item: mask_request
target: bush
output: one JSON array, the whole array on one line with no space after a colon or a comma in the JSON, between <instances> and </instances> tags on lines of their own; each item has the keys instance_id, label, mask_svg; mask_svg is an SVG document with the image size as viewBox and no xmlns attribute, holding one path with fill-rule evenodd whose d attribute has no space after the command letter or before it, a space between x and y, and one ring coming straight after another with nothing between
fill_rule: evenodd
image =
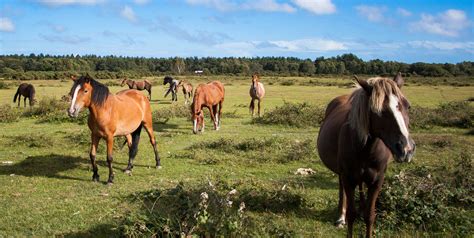
<instances>
[{"instance_id":1,"label":"bush","mask_svg":"<svg viewBox=\"0 0 474 238\"><path fill-rule=\"evenodd\" d=\"M25 135L21 135L8 137L10 142L9 141L9 146L16 147L19 145L26 145L29 147L41 148L42 147L51 147L54 143L54 142L53 138L47 135L42 135L29 134Z\"/></svg>"},{"instance_id":2,"label":"bush","mask_svg":"<svg viewBox=\"0 0 474 238\"><path fill-rule=\"evenodd\" d=\"M439 173L440 176L433 175L433 170L420 166L401 172L397 175L387 178L378 200L378 215L383 222L382 226L393 230L402 229L408 225L415 226L418 230L443 233L455 230L457 235L465 236L472 233L472 227L474 220L472 216L474 201L474 167L470 153L463 153L454 168L443 168Z\"/></svg>"},{"instance_id":3,"label":"bush","mask_svg":"<svg viewBox=\"0 0 474 238\"><path fill-rule=\"evenodd\" d=\"M22 116L26 117L30 117L37 118L39 123L53 123L72 122L76 122L80 124L86 124L88 116L88 109L83 109L78 118L72 118L67 115L67 110L70 104L62 100L59 100L55 98L45 98L40 100L37 107L33 107L24 112Z\"/></svg>"},{"instance_id":4,"label":"bush","mask_svg":"<svg viewBox=\"0 0 474 238\"><path fill-rule=\"evenodd\" d=\"M275 124L291 126L302 127L307 127L311 126L314 127L319 126L324 118L325 112L324 108L311 105L307 103L290 103L286 102L281 106L277 107L274 109L264 114L263 117L254 118L251 123L262 124Z\"/></svg>"},{"instance_id":5,"label":"bush","mask_svg":"<svg viewBox=\"0 0 474 238\"><path fill-rule=\"evenodd\" d=\"M189 105L177 104L172 104L171 106L163 108L153 111L152 115L154 124L155 123L166 123L169 119L174 118L186 118L190 119L191 117L191 110Z\"/></svg>"},{"instance_id":6,"label":"bush","mask_svg":"<svg viewBox=\"0 0 474 238\"><path fill-rule=\"evenodd\" d=\"M0 79L0 89L10 89L11 87L12 86L4 81L1 81Z\"/></svg>"},{"instance_id":7,"label":"bush","mask_svg":"<svg viewBox=\"0 0 474 238\"><path fill-rule=\"evenodd\" d=\"M0 123L6 123L18 121L19 118L21 114L19 110L16 108L12 108L9 104L5 104L1 106L0 107Z\"/></svg>"},{"instance_id":8,"label":"bush","mask_svg":"<svg viewBox=\"0 0 474 238\"><path fill-rule=\"evenodd\" d=\"M439 107L434 109L418 107L413 107L410 111L410 125L415 128L422 128L426 129L435 126L451 127L466 128L473 128L474 126L473 119L474 121L474 107L470 105L470 103L466 101L461 101L459 102L450 102L441 104Z\"/></svg>"}]
</instances>

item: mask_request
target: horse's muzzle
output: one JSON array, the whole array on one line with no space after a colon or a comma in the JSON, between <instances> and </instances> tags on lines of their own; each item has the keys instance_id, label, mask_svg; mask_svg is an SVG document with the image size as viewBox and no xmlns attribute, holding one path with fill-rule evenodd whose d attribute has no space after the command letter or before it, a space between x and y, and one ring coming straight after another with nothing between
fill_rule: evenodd
<instances>
[{"instance_id":1,"label":"horse's muzzle","mask_svg":"<svg viewBox=\"0 0 474 238\"><path fill-rule=\"evenodd\" d=\"M396 162L411 162L415 153L416 147L416 145L414 141L410 136L407 141L396 142L395 149L394 158Z\"/></svg>"},{"instance_id":2,"label":"horse's muzzle","mask_svg":"<svg viewBox=\"0 0 474 238\"><path fill-rule=\"evenodd\" d=\"M79 111L81 110L74 108L70 109L68 109L68 115L73 118L74 118L78 117Z\"/></svg>"}]
</instances>

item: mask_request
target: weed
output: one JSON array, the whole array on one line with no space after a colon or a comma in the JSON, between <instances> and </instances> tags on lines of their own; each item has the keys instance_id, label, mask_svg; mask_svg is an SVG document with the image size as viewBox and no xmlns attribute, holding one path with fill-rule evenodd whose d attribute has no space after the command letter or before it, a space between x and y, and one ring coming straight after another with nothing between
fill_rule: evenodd
<instances>
[{"instance_id":1,"label":"weed","mask_svg":"<svg viewBox=\"0 0 474 238\"><path fill-rule=\"evenodd\" d=\"M9 141L10 139L9 146L10 146L14 147L20 145L25 145L29 147L39 148L52 146L54 141L52 137L43 134L39 135L33 134L30 134L26 135L21 135L8 137Z\"/></svg>"},{"instance_id":2,"label":"weed","mask_svg":"<svg viewBox=\"0 0 474 238\"><path fill-rule=\"evenodd\" d=\"M153 111L153 115L152 115L154 124L155 123L166 123L169 119L174 118L191 118L191 113L190 106L188 106L181 104L172 104L171 106L163 108Z\"/></svg>"},{"instance_id":3,"label":"weed","mask_svg":"<svg viewBox=\"0 0 474 238\"><path fill-rule=\"evenodd\" d=\"M411 126L415 128L420 128L427 129L433 126L455 127L462 128L470 128L474 127L474 107L469 104L471 103L464 101L458 102L450 102L441 104L438 108L432 109L428 108L414 107L410 110L410 118Z\"/></svg>"},{"instance_id":4,"label":"weed","mask_svg":"<svg viewBox=\"0 0 474 238\"><path fill-rule=\"evenodd\" d=\"M1 106L0 107L0 123L8 123L18 121L19 117L20 119L21 112L16 108L12 108L9 104L5 104Z\"/></svg>"},{"instance_id":5,"label":"weed","mask_svg":"<svg viewBox=\"0 0 474 238\"><path fill-rule=\"evenodd\" d=\"M277 107L274 109L266 113L262 117L254 118L251 123L262 124L275 124L291 126L302 127L306 127L310 126L314 127L319 126L323 119L325 111L324 108L308 104L309 103L290 103L286 102L281 106Z\"/></svg>"}]
</instances>

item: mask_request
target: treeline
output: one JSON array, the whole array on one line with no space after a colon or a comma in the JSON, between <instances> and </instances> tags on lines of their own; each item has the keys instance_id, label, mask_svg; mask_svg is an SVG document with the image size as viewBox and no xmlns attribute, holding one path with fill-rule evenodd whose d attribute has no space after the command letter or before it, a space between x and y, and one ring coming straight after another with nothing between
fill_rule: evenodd
<instances>
[{"instance_id":1,"label":"treeline","mask_svg":"<svg viewBox=\"0 0 474 238\"><path fill-rule=\"evenodd\" d=\"M244 58L226 57L222 58L206 57L202 58L194 57L182 58L178 57L170 58L154 58L86 55L82 56L76 55L55 56L39 54L40 55L32 54L28 55L0 55L0 77L7 79L29 80L36 79L59 79L66 78L73 74L81 74L88 73L95 78L113 78L155 76L167 74L182 75L194 74L199 69L204 75L249 75L255 72L266 75L281 76L308 76L324 74L341 75L353 74L378 75L392 75L397 72L401 72L408 76L448 77L453 76L474 76L474 62L467 61L455 64L414 63L410 64L392 61L373 60L365 61L352 54L347 54L329 58L319 57L314 60L289 57L266 57Z\"/></svg>"}]
</instances>

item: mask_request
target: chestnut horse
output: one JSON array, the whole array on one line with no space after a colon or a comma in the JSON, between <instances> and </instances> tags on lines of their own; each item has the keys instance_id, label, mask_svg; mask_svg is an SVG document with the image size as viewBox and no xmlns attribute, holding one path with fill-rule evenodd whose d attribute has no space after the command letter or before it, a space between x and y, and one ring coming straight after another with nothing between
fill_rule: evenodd
<instances>
[{"instance_id":1,"label":"chestnut horse","mask_svg":"<svg viewBox=\"0 0 474 238\"><path fill-rule=\"evenodd\" d=\"M33 85L25 83L21 83L23 84L20 84L14 97L13 102L15 103L18 97L18 107L20 107L20 101L22 95L24 98L24 107L26 107L26 100L28 97L30 107L33 106L36 101L35 96L35 89Z\"/></svg>"},{"instance_id":2,"label":"chestnut horse","mask_svg":"<svg viewBox=\"0 0 474 238\"><path fill-rule=\"evenodd\" d=\"M151 101L151 90L152 86L150 82L148 80L138 81L128 80L130 79L124 78L121 83L121 87L122 87L126 84L128 85L129 89L134 89L142 91L143 90L147 90L149 94L149 98Z\"/></svg>"},{"instance_id":3,"label":"chestnut horse","mask_svg":"<svg viewBox=\"0 0 474 238\"><path fill-rule=\"evenodd\" d=\"M188 103L188 101L192 101L193 93L193 88L192 84L184 80L183 80L178 83L177 88L178 90L181 86L182 87L182 91L184 95L185 101L185 105L189 104Z\"/></svg>"},{"instance_id":4,"label":"chestnut horse","mask_svg":"<svg viewBox=\"0 0 474 238\"><path fill-rule=\"evenodd\" d=\"M254 115L255 104L254 101L258 99L258 116L260 116L261 104L262 99L265 95L265 90L263 85L260 81L260 78L258 74L254 74L252 77L252 83L250 89L251 102L250 103L249 109L253 117Z\"/></svg>"},{"instance_id":5,"label":"chestnut horse","mask_svg":"<svg viewBox=\"0 0 474 238\"><path fill-rule=\"evenodd\" d=\"M347 218L348 230L348 237L352 237L353 224L357 216L356 212L354 194L356 186L359 186L360 204L366 226L366 236L371 238L375 216L375 203L383 184L385 171L388 163L392 156L398 162L410 162L415 150L415 143L410 137L408 129L409 119L408 115L409 103L400 90L404 82L400 72L393 80L385 78L373 78L366 81L355 77L360 88L356 90L350 95L345 95L337 97L330 102L325 113L325 119L321 126L317 142L318 152L323 163L331 170L339 175L339 206L340 218L336 223L339 227L344 225ZM367 188L367 200L363 197L363 182Z\"/></svg>"},{"instance_id":6,"label":"chestnut horse","mask_svg":"<svg viewBox=\"0 0 474 238\"><path fill-rule=\"evenodd\" d=\"M214 129L219 130L221 122L221 118L222 106L224 99L225 94L225 90L223 84L219 81L213 81L206 84L202 84L198 85L195 91L192 106L191 104L191 109L193 125L193 132L195 135L198 131L203 132L204 130L204 116L202 108L206 107L209 109L211 118L214 124Z\"/></svg>"},{"instance_id":7,"label":"chestnut horse","mask_svg":"<svg viewBox=\"0 0 474 238\"><path fill-rule=\"evenodd\" d=\"M99 176L96 161L96 152L100 138L106 139L107 145L107 159L109 171L108 184L112 184L114 176L112 165L113 157L112 157L114 137L119 136L127 136L127 141L131 142L129 150L129 161L125 172L130 173L133 167L133 161L137 153L141 129L144 127L150 139L154 152L157 169L161 167L152 125L152 115L149 100L142 94L136 90L130 89L121 91L114 95L110 93L108 88L104 85L93 79L88 76L83 76L77 79L73 78L74 82L70 92L72 98L68 114L72 117L77 117L82 108L88 108L90 113L88 120L88 125L91 132L91 141L90 158L93 169L93 181L99 181Z\"/></svg>"}]
</instances>

